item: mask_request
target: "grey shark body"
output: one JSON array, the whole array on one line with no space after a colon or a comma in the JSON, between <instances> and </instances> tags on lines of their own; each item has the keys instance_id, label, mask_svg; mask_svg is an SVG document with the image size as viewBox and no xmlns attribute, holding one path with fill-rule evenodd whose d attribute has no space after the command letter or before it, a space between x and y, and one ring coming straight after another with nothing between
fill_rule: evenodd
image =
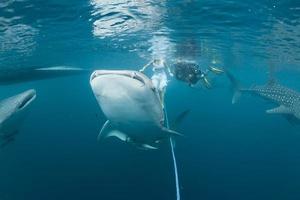
<instances>
[{"instance_id":1,"label":"grey shark body","mask_svg":"<svg viewBox=\"0 0 300 200\"><path fill-rule=\"evenodd\" d=\"M0 146L2 147L14 140L15 135L19 132L20 127L26 115L32 101L36 98L36 94L35 90L31 89L16 95L3 100L0 103Z\"/></svg>"},{"instance_id":2,"label":"grey shark body","mask_svg":"<svg viewBox=\"0 0 300 200\"><path fill-rule=\"evenodd\" d=\"M270 114L284 114L289 115L296 118L296 119L300 120L300 93L287 87L281 85L274 80L270 80L267 84L259 86L253 86L249 88L246 89L241 87L239 84L231 74L227 73L228 76L230 80L233 84L234 86L235 94L232 100L232 103L235 103L241 94L242 93L248 93L255 94L276 104L279 106L272 109L267 110L266 112Z\"/></svg>"},{"instance_id":3,"label":"grey shark body","mask_svg":"<svg viewBox=\"0 0 300 200\"><path fill-rule=\"evenodd\" d=\"M163 108L157 93L154 88L150 79L140 72L123 70L97 70L91 75L90 84L97 100L104 114L108 119L99 133L98 140L107 137L113 136L125 142L133 144L139 148L146 149L157 149L161 140L170 138L171 135L180 135L180 134L164 127L164 115Z\"/></svg>"},{"instance_id":4,"label":"grey shark body","mask_svg":"<svg viewBox=\"0 0 300 200\"><path fill-rule=\"evenodd\" d=\"M83 68L78 68L63 66L55 66L57 67L39 68L23 68L17 69L9 68L5 69L5 68L0 69L0 85L7 85L12 84L29 81L46 79L59 77L66 76L81 74L85 72L89 72L89 70L81 69Z\"/></svg>"}]
</instances>

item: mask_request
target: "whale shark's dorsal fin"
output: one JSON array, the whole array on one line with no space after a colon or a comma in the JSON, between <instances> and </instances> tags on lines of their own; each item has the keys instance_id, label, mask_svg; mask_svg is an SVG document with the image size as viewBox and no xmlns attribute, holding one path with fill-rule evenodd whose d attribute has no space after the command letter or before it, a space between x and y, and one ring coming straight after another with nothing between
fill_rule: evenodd
<instances>
[{"instance_id":1,"label":"whale shark's dorsal fin","mask_svg":"<svg viewBox=\"0 0 300 200\"><path fill-rule=\"evenodd\" d=\"M185 110L179 114L176 118L173 123L170 124L170 128L174 130L177 130L179 125L181 125L184 120L190 112L190 109L186 109L188 110Z\"/></svg>"},{"instance_id":2,"label":"whale shark's dorsal fin","mask_svg":"<svg viewBox=\"0 0 300 200\"><path fill-rule=\"evenodd\" d=\"M281 106L271 109L267 110L266 112L269 114L292 114L292 110L289 108L283 105L279 105Z\"/></svg>"},{"instance_id":3,"label":"whale shark's dorsal fin","mask_svg":"<svg viewBox=\"0 0 300 200\"><path fill-rule=\"evenodd\" d=\"M273 77L269 79L267 83L267 87L268 85L270 87L275 85L278 84L276 78Z\"/></svg>"},{"instance_id":4,"label":"whale shark's dorsal fin","mask_svg":"<svg viewBox=\"0 0 300 200\"><path fill-rule=\"evenodd\" d=\"M273 63L270 63L268 69L268 79L267 86L273 86L277 84L277 80L275 76L275 67Z\"/></svg>"}]
</instances>

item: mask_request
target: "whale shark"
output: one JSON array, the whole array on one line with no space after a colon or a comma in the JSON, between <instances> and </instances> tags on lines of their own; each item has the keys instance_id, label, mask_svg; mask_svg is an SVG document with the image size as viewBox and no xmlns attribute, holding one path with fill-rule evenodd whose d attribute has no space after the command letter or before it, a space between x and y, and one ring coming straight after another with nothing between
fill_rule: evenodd
<instances>
[{"instance_id":1,"label":"whale shark","mask_svg":"<svg viewBox=\"0 0 300 200\"><path fill-rule=\"evenodd\" d=\"M46 79L59 77L63 76L67 76L81 74L85 72L89 72L89 70L81 68L70 67L66 66L53 66L55 67L40 68L36 67L26 68L17 68L19 69L11 68L1 68L0 71L0 85L6 85L15 84L17 83L29 81Z\"/></svg>"},{"instance_id":2,"label":"whale shark","mask_svg":"<svg viewBox=\"0 0 300 200\"><path fill-rule=\"evenodd\" d=\"M132 144L141 149L157 149L162 140L168 139L172 136L177 136L181 134L164 126L165 119L163 107L158 94L151 81L148 77L141 73L136 71L124 70L96 70L91 75L90 80L90 84L97 101L107 119L102 128L98 136L98 140L108 137L115 137L124 142Z\"/></svg>"},{"instance_id":3,"label":"whale shark","mask_svg":"<svg viewBox=\"0 0 300 200\"><path fill-rule=\"evenodd\" d=\"M0 147L3 147L14 140L15 135L18 134L21 125L25 117L26 116L31 103L36 97L36 91L32 89L26 91L11 97L5 99L0 102Z\"/></svg>"},{"instance_id":4,"label":"whale shark","mask_svg":"<svg viewBox=\"0 0 300 200\"><path fill-rule=\"evenodd\" d=\"M255 94L274 103L278 105L277 107L270 109L266 110L266 113L271 114L283 114L288 116L293 117L298 120L300 120L300 93L287 87L281 85L274 79L270 79L267 84L263 85L255 85L249 88L242 88L239 83L231 73L226 72L227 75L232 84L233 84L234 94L232 101L233 105L237 101L243 92L246 93Z\"/></svg>"}]
</instances>

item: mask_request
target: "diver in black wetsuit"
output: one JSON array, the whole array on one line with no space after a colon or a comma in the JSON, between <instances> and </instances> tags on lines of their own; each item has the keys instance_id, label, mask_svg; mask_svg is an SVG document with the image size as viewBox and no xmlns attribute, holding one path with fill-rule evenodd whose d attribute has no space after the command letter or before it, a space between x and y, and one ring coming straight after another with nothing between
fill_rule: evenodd
<instances>
[{"instance_id":1,"label":"diver in black wetsuit","mask_svg":"<svg viewBox=\"0 0 300 200\"><path fill-rule=\"evenodd\" d=\"M201 79L203 82L205 87L210 88L211 88L211 84L207 77L208 73L211 72L215 72L213 73L219 74L223 73L223 70L213 67L211 67L205 71L202 71L199 66L199 65L195 64L197 63L184 61L179 61L174 64L172 68L172 72L178 81L179 80L188 83L189 86L192 86L196 85Z\"/></svg>"}]
</instances>

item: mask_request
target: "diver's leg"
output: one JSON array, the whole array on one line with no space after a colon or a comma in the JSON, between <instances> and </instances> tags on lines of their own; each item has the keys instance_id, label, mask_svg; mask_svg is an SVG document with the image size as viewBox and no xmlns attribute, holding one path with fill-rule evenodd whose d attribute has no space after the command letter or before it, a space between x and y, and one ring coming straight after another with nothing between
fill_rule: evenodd
<instances>
[{"instance_id":1,"label":"diver's leg","mask_svg":"<svg viewBox=\"0 0 300 200\"><path fill-rule=\"evenodd\" d=\"M163 106L164 108L164 100L167 84L168 82L166 74L161 74L160 85L159 84L160 99Z\"/></svg>"},{"instance_id":2,"label":"diver's leg","mask_svg":"<svg viewBox=\"0 0 300 200\"><path fill-rule=\"evenodd\" d=\"M161 103L164 108L164 104L165 92L165 88L161 90L160 89L159 94Z\"/></svg>"},{"instance_id":3,"label":"diver's leg","mask_svg":"<svg viewBox=\"0 0 300 200\"><path fill-rule=\"evenodd\" d=\"M159 86L159 77L155 74L151 77L151 81L155 89L157 90Z\"/></svg>"}]
</instances>

